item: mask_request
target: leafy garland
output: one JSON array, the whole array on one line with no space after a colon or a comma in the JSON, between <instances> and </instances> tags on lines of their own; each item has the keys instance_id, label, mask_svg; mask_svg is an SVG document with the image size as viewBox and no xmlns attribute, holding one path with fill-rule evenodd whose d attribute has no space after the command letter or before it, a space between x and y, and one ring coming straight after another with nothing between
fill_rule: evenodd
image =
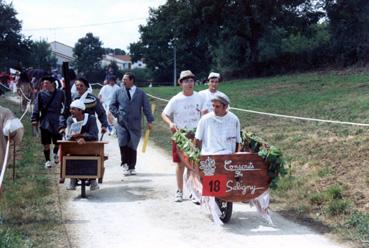
<instances>
[{"instance_id":1,"label":"leafy garland","mask_svg":"<svg viewBox=\"0 0 369 248\"><path fill-rule=\"evenodd\" d=\"M242 142L242 150L245 151L250 150L256 153L265 160L268 166L268 174L272 179L270 184L270 188L277 188L278 176L283 176L287 174L286 168L284 167L285 163L282 153L279 149L274 146L269 145L269 144L253 133L242 130L241 134Z\"/></svg>"},{"instance_id":2,"label":"leafy garland","mask_svg":"<svg viewBox=\"0 0 369 248\"><path fill-rule=\"evenodd\" d=\"M172 136L172 141L173 139L176 143L179 149L183 151L187 156L190 160L197 164L200 162L200 149L195 146L192 141L194 137L195 130L190 130L190 131L182 129L178 129Z\"/></svg>"},{"instance_id":3,"label":"leafy garland","mask_svg":"<svg viewBox=\"0 0 369 248\"><path fill-rule=\"evenodd\" d=\"M269 188L276 188L278 180L279 175L283 176L287 174L287 171L284 166L285 162L283 158L282 154L280 150L274 146L270 145L259 137L252 133L243 130L241 133L242 143L242 151L251 151L256 153L265 160L268 166L268 176L272 179ZM200 158L200 150L193 144L192 139L194 138L194 134L195 130L188 131L183 129L179 129L172 136L172 138L176 143L179 149L183 151L191 161L192 161L196 164L199 164Z\"/></svg>"}]
</instances>

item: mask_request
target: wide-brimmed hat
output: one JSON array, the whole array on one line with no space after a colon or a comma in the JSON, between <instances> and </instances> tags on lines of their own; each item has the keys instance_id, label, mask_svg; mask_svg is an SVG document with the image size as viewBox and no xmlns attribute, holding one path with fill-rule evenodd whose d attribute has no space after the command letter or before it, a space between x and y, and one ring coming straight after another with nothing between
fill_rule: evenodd
<instances>
[{"instance_id":1,"label":"wide-brimmed hat","mask_svg":"<svg viewBox=\"0 0 369 248\"><path fill-rule=\"evenodd\" d=\"M208 79L214 78L218 78L219 79L220 78L220 74L219 73L211 72L208 77Z\"/></svg>"},{"instance_id":2,"label":"wide-brimmed hat","mask_svg":"<svg viewBox=\"0 0 369 248\"><path fill-rule=\"evenodd\" d=\"M70 105L70 108L75 107L73 108L77 108L84 111L85 109L85 105L81 100L77 99L78 100L74 100Z\"/></svg>"},{"instance_id":3,"label":"wide-brimmed hat","mask_svg":"<svg viewBox=\"0 0 369 248\"><path fill-rule=\"evenodd\" d=\"M181 71L179 79L179 81L183 80L185 78L192 77L190 78L195 78L195 75L189 70L184 70L186 71Z\"/></svg>"},{"instance_id":4,"label":"wide-brimmed hat","mask_svg":"<svg viewBox=\"0 0 369 248\"><path fill-rule=\"evenodd\" d=\"M228 96L223 93L218 92L212 97L211 101L219 101L223 104L225 105L229 105L230 104L230 100L229 100Z\"/></svg>"}]
</instances>

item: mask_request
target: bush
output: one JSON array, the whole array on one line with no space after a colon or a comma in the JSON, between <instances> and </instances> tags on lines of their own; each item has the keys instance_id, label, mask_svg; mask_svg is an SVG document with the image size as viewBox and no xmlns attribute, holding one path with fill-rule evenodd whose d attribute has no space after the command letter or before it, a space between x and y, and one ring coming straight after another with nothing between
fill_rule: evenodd
<instances>
[{"instance_id":1,"label":"bush","mask_svg":"<svg viewBox=\"0 0 369 248\"><path fill-rule=\"evenodd\" d=\"M351 205L348 201L340 199L336 199L331 201L330 201L328 205L325 210L327 214L328 214L331 216L337 216L343 214L347 214L349 213L349 209Z\"/></svg>"}]
</instances>

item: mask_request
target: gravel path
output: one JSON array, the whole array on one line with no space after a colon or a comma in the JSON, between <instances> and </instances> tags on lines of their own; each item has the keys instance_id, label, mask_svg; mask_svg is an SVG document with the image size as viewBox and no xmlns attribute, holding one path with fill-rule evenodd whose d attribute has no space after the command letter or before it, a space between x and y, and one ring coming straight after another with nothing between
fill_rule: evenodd
<instances>
[{"instance_id":1,"label":"gravel path","mask_svg":"<svg viewBox=\"0 0 369 248\"><path fill-rule=\"evenodd\" d=\"M208 210L194 204L189 200L179 203L173 202L175 188L175 167L167 153L150 143L146 154L138 153L137 176L124 177L120 166L120 158L117 140L108 135L109 144L104 147L109 156L109 160L105 162L106 170L103 184L100 184L100 190L92 192L87 190L88 199L80 199L80 188L75 191L66 191L67 180L60 190L65 200L64 205L64 214L66 226L74 247L201 247L265 247L332 248L347 247L329 240L321 234L315 233L308 228L292 222L275 213L271 215L276 226L270 226L259 216L254 208L250 208L247 204L234 204L233 215L229 223L221 227L215 225L212 221Z\"/></svg>"}]
</instances>

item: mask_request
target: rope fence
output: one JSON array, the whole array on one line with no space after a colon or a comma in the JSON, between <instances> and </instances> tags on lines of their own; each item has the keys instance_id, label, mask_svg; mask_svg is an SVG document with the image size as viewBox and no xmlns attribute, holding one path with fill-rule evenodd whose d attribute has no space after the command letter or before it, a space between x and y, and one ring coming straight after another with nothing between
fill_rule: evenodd
<instances>
[{"instance_id":1,"label":"rope fence","mask_svg":"<svg viewBox=\"0 0 369 248\"><path fill-rule=\"evenodd\" d=\"M235 110L237 111L250 113L262 115L271 116L275 117L293 119L297 120L312 121L326 123L338 124L345 125L360 126L369 127L369 124L363 123L348 122L332 120L320 119L314 118L302 117L287 115L272 113L258 111L245 109L240 108L230 107L230 110ZM150 94L146 94L152 98L160 101L169 102L169 100L162 98L157 97Z\"/></svg>"}]
</instances>

